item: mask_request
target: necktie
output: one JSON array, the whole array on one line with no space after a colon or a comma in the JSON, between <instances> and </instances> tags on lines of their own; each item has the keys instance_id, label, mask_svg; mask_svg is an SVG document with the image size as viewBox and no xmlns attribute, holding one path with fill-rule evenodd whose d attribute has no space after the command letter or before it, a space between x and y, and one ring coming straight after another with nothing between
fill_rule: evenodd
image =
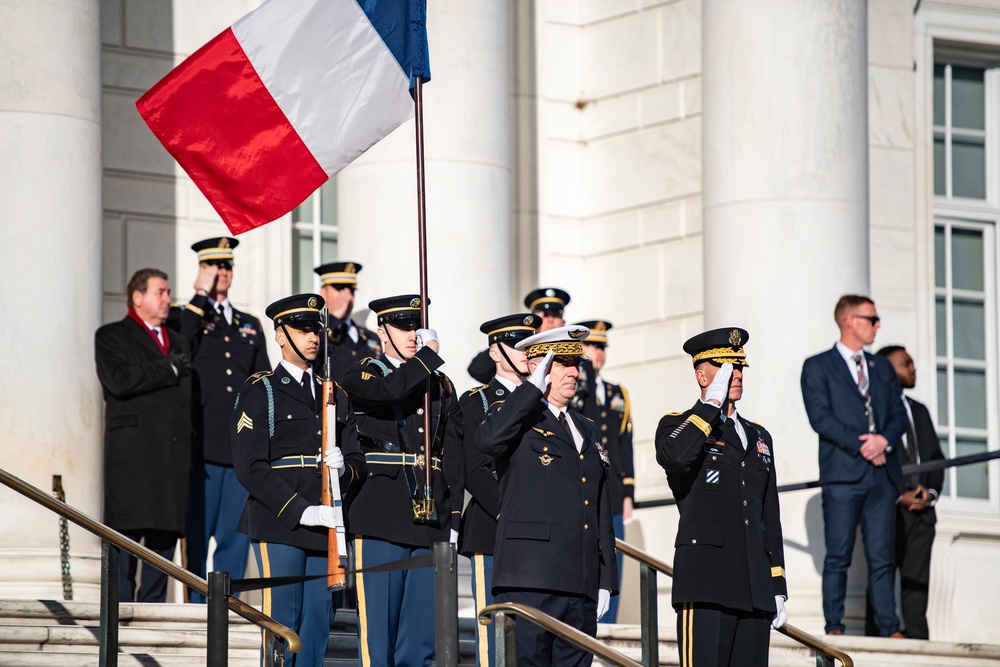
<instances>
[{"instance_id":1,"label":"necktie","mask_svg":"<svg viewBox=\"0 0 1000 667\"><path fill-rule=\"evenodd\" d=\"M216 309L218 313L222 320L226 320L225 311L223 304L219 303L216 304Z\"/></svg>"},{"instance_id":2,"label":"necktie","mask_svg":"<svg viewBox=\"0 0 1000 667\"><path fill-rule=\"evenodd\" d=\"M163 341L161 336L160 327L156 326L158 327L153 327L152 330L158 342L162 345Z\"/></svg>"},{"instance_id":3,"label":"necktie","mask_svg":"<svg viewBox=\"0 0 1000 667\"><path fill-rule=\"evenodd\" d=\"M302 381L301 385L308 403L311 407L315 408L315 399L312 392L311 381L311 376L309 372L305 372L302 377Z\"/></svg>"},{"instance_id":4,"label":"necktie","mask_svg":"<svg viewBox=\"0 0 1000 667\"><path fill-rule=\"evenodd\" d=\"M571 442L575 442L571 429L567 421L566 412L560 412L558 418L559 423L560 423L569 437Z\"/></svg>"},{"instance_id":5,"label":"necktie","mask_svg":"<svg viewBox=\"0 0 1000 667\"><path fill-rule=\"evenodd\" d=\"M869 433L875 433L875 428L874 413L873 413L869 381L864 372L864 364L863 355L859 352L853 356L853 361L855 362L857 370L857 382L858 388L865 402L869 428Z\"/></svg>"}]
</instances>

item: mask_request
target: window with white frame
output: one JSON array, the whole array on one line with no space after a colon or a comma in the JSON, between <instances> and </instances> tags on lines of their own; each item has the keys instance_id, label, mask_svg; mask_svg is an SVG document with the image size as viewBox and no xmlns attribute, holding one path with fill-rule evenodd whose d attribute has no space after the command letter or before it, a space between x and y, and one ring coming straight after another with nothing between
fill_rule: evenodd
<instances>
[{"instance_id":1,"label":"window with white frame","mask_svg":"<svg viewBox=\"0 0 1000 667\"><path fill-rule=\"evenodd\" d=\"M995 63L978 63L967 52L955 57L953 48L938 51L933 76L933 147L935 214L934 244L937 419L943 452L950 458L1000 449L997 382L997 225L1000 220L1000 193L997 182L1000 151L996 137L1000 134L997 99L1000 94L1000 72ZM1000 510L1000 481L996 462L947 469L942 498L965 509Z\"/></svg>"},{"instance_id":2,"label":"window with white frame","mask_svg":"<svg viewBox=\"0 0 1000 667\"><path fill-rule=\"evenodd\" d=\"M292 260L293 274L292 281L294 293L313 292L318 291L318 277L314 272L314 268L322 264L337 260L338 249L337 202L337 186L335 176L292 211Z\"/></svg>"}]
</instances>

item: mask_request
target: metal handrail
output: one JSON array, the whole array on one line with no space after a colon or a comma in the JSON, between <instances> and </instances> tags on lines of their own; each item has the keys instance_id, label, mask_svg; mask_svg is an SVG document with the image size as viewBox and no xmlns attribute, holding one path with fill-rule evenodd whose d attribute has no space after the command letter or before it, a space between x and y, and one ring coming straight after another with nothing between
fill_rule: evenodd
<instances>
[{"instance_id":1,"label":"metal handrail","mask_svg":"<svg viewBox=\"0 0 1000 667\"><path fill-rule=\"evenodd\" d=\"M501 616L508 613L524 617L552 634L572 643L609 663L618 667L643 667L643 665L614 650L578 629L556 619L533 607L517 603L497 603L484 607L478 614L479 622L483 624L491 624L493 615ZM503 643L498 639L497 646L501 647ZM498 661L498 667L504 664Z\"/></svg>"},{"instance_id":2,"label":"metal handrail","mask_svg":"<svg viewBox=\"0 0 1000 667\"><path fill-rule=\"evenodd\" d=\"M0 468L0 482L37 503L77 524L89 532L96 535L133 555L207 597L208 593L207 581L178 566L154 552L73 507L54 498L43 491ZM285 641L290 652L297 652L301 646L301 640L295 632L274 620L238 598L229 597L227 602L230 610L252 623L276 635Z\"/></svg>"},{"instance_id":3,"label":"metal handrail","mask_svg":"<svg viewBox=\"0 0 1000 667\"><path fill-rule=\"evenodd\" d=\"M838 660L846 667L854 667L853 659L846 653L810 634L792 625L787 623L777 631L806 646L821 656ZM636 560L644 565L673 578L673 568L669 565L642 550L619 539L616 539L616 547L618 551Z\"/></svg>"}]
</instances>

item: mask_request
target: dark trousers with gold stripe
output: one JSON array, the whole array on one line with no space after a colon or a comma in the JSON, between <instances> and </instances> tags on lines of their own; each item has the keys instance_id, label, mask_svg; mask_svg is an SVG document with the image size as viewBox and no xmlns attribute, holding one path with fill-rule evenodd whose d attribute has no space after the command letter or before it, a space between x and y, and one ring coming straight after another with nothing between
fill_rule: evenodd
<instances>
[{"instance_id":1,"label":"dark trousers with gold stripe","mask_svg":"<svg viewBox=\"0 0 1000 667\"><path fill-rule=\"evenodd\" d=\"M765 667L768 663L770 628L772 614L757 611L751 612L739 611L716 605L697 603L686 603L676 607L679 659L679 667Z\"/></svg>"},{"instance_id":2,"label":"dark trousers with gold stripe","mask_svg":"<svg viewBox=\"0 0 1000 667\"><path fill-rule=\"evenodd\" d=\"M325 577L305 582L263 589L263 612L297 633L303 643L299 652L293 653L286 650L284 656L284 667L322 667L328 646L334 611L334 598L341 595L328 591ZM251 544L262 577L302 576L323 574L327 572L327 552L309 551L287 545L253 540Z\"/></svg>"}]
</instances>

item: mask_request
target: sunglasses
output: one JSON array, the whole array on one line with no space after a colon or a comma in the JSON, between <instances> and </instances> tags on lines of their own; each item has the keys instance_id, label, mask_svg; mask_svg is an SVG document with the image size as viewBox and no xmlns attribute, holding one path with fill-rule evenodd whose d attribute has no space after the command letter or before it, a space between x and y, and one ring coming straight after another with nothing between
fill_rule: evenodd
<instances>
[{"instance_id":1,"label":"sunglasses","mask_svg":"<svg viewBox=\"0 0 1000 667\"><path fill-rule=\"evenodd\" d=\"M877 325L880 321L880 316L858 315L852 315L851 317L863 319L868 320L871 325L873 326Z\"/></svg>"}]
</instances>

